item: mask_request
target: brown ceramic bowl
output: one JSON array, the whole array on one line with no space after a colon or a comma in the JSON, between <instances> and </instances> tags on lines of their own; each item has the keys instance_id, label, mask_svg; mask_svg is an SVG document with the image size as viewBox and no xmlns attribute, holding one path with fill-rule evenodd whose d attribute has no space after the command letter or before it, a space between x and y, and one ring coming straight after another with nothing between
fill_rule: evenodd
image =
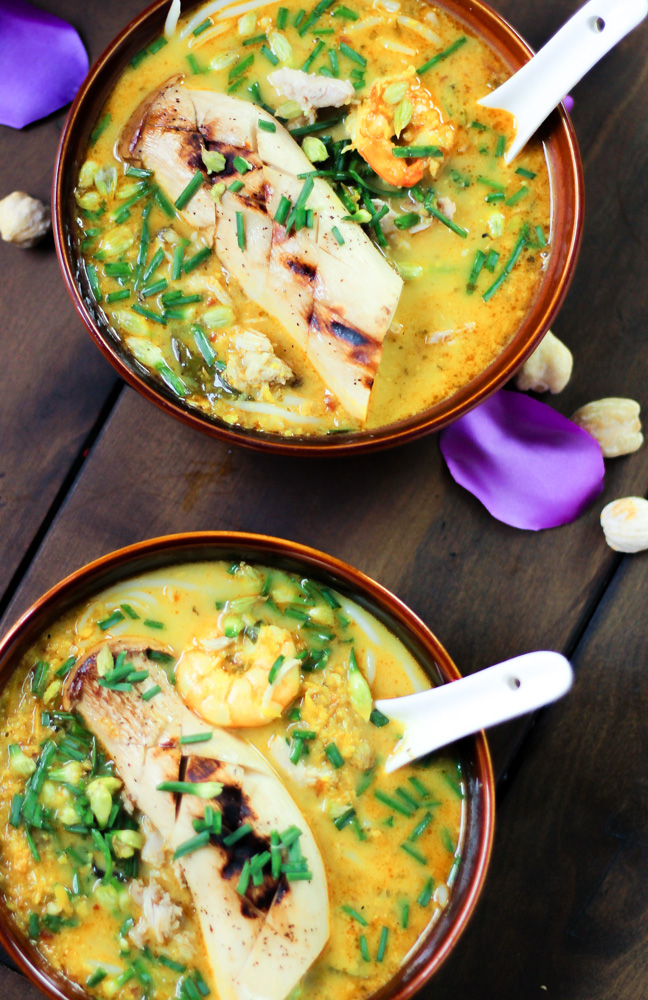
<instances>
[{"instance_id":1,"label":"brown ceramic bowl","mask_svg":"<svg viewBox=\"0 0 648 1000\"><path fill-rule=\"evenodd\" d=\"M91 69L72 106L61 139L54 176L53 206L55 242L64 278L78 312L102 352L125 380L155 404L185 423L229 443L277 453L314 456L347 454L385 448L408 441L446 426L501 387L517 371L547 331L564 298L574 272L583 226L583 185L581 161L573 128L562 104L542 127L552 179L554 207L552 252L538 294L520 329L497 359L475 379L447 399L414 416L375 430L311 438L287 438L281 435L236 428L191 409L128 355L91 297L85 276L81 278L73 249L72 226L74 204L73 193L76 172L89 135L107 95L129 60L162 32L169 0L158 0L132 21L116 38ZM514 72L530 58L532 50L506 21L480 0L440 0L441 6L466 24L469 29L484 38ZM185 14L203 0L188 0L182 5Z\"/></svg>"},{"instance_id":2,"label":"brown ceramic bowl","mask_svg":"<svg viewBox=\"0 0 648 1000\"><path fill-rule=\"evenodd\" d=\"M63 614L109 585L139 573L185 562L215 559L257 561L290 571L303 572L350 596L373 613L394 632L437 684L458 679L460 674L446 650L425 624L394 595L354 568L317 550L292 542L266 536L231 532L197 532L154 539L117 551L90 564L63 580L32 606L0 643L0 689L37 638ZM492 843L494 811L494 787L489 752L483 732L456 744L467 784L465 846L448 905L437 923L423 935L416 948L398 974L369 1000L405 1000L424 984L444 960L462 932L473 909L484 880ZM20 933L7 909L0 900L0 942L22 969L52 1000L89 1000L86 992L50 969L31 943Z\"/></svg>"}]
</instances>

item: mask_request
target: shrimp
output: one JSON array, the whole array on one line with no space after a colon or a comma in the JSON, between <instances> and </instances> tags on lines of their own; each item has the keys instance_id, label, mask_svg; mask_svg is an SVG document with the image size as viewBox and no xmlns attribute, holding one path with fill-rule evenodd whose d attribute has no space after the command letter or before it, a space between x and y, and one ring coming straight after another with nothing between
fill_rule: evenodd
<instances>
[{"instance_id":1,"label":"shrimp","mask_svg":"<svg viewBox=\"0 0 648 1000\"><path fill-rule=\"evenodd\" d=\"M175 672L178 691L186 704L211 724L226 727L250 727L263 725L277 718L297 695L301 685L300 662L296 657L295 645L288 631L273 625L260 625L256 644L242 634L232 639L224 635L218 627L207 636L196 640L195 647L185 651L178 661ZM273 667L281 657L280 665L271 683L269 677Z\"/></svg>"},{"instance_id":2,"label":"shrimp","mask_svg":"<svg viewBox=\"0 0 648 1000\"><path fill-rule=\"evenodd\" d=\"M455 136L454 126L444 120L431 95L416 75L411 67L407 74L381 78L375 81L368 96L348 118L352 141L359 153L383 180L396 187L411 187L422 180L427 169L432 177L436 176L440 167L440 159L433 157L419 157L409 163L403 158L394 155L395 137L399 137L405 145L434 145L446 153L452 148ZM400 128L398 118L405 123Z\"/></svg>"}]
</instances>

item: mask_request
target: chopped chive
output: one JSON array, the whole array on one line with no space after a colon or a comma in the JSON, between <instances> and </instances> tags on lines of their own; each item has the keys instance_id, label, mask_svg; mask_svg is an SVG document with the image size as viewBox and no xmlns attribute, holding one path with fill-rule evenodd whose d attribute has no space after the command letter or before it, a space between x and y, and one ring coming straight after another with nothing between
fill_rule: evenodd
<instances>
[{"instance_id":1,"label":"chopped chive","mask_svg":"<svg viewBox=\"0 0 648 1000\"><path fill-rule=\"evenodd\" d=\"M339 46L340 53L344 55L362 67L366 67L367 63L366 58L346 44L343 41Z\"/></svg>"},{"instance_id":2,"label":"chopped chive","mask_svg":"<svg viewBox=\"0 0 648 1000\"><path fill-rule=\"evenodd\" d=\"M30 939L35 939L39 937L40 933L40 924L38 915L35 913L30 913L28 923L28 931Z\"/></svg>"},{"instance_id":3,"label":"chopped chive","mask_svg":"<svg viewBox=\"0 0 648 1000\"><path fill-rule=\"evenodd\" d=\"M43 692L49 669L49 664L45 661L39 660L37 663L32 677L31 688L32 693L40 697Z\"/></svg>"},{"instance_id":4,"label":"chopped chive","mask_svg":"<svg viewBox=\"0 0 648 1000\"><path fill-rule=\"evenodd\" d=\"M17 793L13 795L10 811L9 821L11 826L15 828L18 828L20 824L20 819L21 811L24 799L24 795Z\"/></svg>"},{"instance_id":5,"label":"chopped chive","mask_svg":"<svg viewBox=\"0 0 648 1000\"><path fill-rule=\"evenodd\" d=\"M456 848L456 846L448 829L444 828L441 833L441 839L444 846L446 850L450 853L454 855Z\"/></svg>"},{"instance_id":6,"label":"chopped chive","mask_svg":"<svg viewBox=\"0 0 648 1000\"><path fill-rule=\"evenodd\" d=\"M337 829L341 830L350 823L356 815L356 812L354 808L350 807L343 813L333 821Z\"/></svg>"},{"instance_id":7,"label":"chopped chive","mask_svg":"<svg viewBox=\"0 0 648 1000\"><path fill-rule=\"evenodd\" d=\"M244 220L243 213L238 211L236 213L236 222L237 242L240 250L244 252L246 244Z\"/></svg>"},{"instance_id":8,"label":"chopped chive","mask_svg":"<svg viewBox=\"0 0 648 1000\"><path fill-rule=\"evenodd\" d=\"M164 623L156 620L149 619L145 619L143 622L144 625L151 628L160 629L164 629Z\"/></svg>"},{"instance_id":9,"label":"chopped chive","mask_svg":"<svg viewBox=\"0 0 648 1000\"><path fill-rule=\"evenodd\" d=\"M161 687L158 685L156 685L146 691L142 695L142 699L147 702L161 692Z\"/></svg>"},{"instance_id":10,"label":"chopped chive","mask_svg":"<svg viewBox=\"0 0 648 1000\"><path fill-rule=\"evenodd\" d=\"M260 49L260 53L274 66L278 65L279 61L277 57L268 46L264 44Z\"/></svg>"},{"instance_id":11,"label":"chopped chive","mask_svg":"<svg viewBox=\"0 0 648 1000\"><path fill-rule=\"evenodd\" d=\"M273 684L280 669L285 659L285 655L281 655L277 657L272 666L268 676L268 683Z\"/></svg>"},{"instance_id":12,"label":"chopped chive","mask_svg":"<svg viewBox=\"0 0 648 1000\"><path fill-rule=\"evenodd\" d=\"M495 157L500 158L504 153L506 140L505 135L498 135L495 150Z\"/></svg>"},{"instance_id":13,"label":"chopped chive","mask_svg":"<svg viewBox=\"0 0 648 1000\"><path fill-rule=\"evenodd\" d=\"M229 185L228 190L232 192L232 193L236 193L241 190L244 186L243 182L239 179L236 179Z\"/></svg>"},{"instance_id":14,"label":"chopped chive","mask_svg":"<svg viewBox=\"0 0 648 1000\"><path fill-rule=\"evenodd\" d=\"M403 902L401 908L401 921L400 921L402 929L407 929L409 922L409 903Z\"/></svg>"},{"instance_id":15,"label":"chopped chive","mask_svg":"<svg viewBox=\"0 0 648 1000\"><path fill-rule=\"evenodd\" d=\"M99 967L90 975L86 981L86 985L90 988L92 988L96 986L107 976L107 972L103 968Z\"/></svg>"},{"instance_id":16,"label":"chopped chive","mask_svg":"<svg viewBox=\"0 0 648 1000\"><path fill-rule=\"evenodd\" d=\"M522 233L519 237L509 258L500 274L496 280L484 293L482 297L485 302L489 301L492 296L499 288L513 268L523 250L526 243L526 234Z\"/></svg>"},{"instance_id":17,"label":"chopped chive","mask_svg":"<svg viewBox=\"0 0 648 1000\"><path fill-rule=\"evenodd\" d=\"M485 200L488 203L493 203L505 200L505 194L502 190L497 192L492 192L486 195Z\"/></svg>"},{"instance_id":18,"label":"chopped chive","mask_svg":"<svg viewBox=\"0 0 648 1000\"><path fill-rule=\"evenodd\" d=\"M506 202L507 205L512 206L516 204L525 197L529 193L529 189L526 185L522 185Z\"/></svg>"},{"instance_id":19,"label":"chopped chive","mask_svg":"<svg viewBox=\"0 0 648 1000\"><path fill-rule=\"evenodd\" d=\"M229 71L228 78L228 82L231 83L235 81L244 74L249 67L254 63L254 53L250 53L247 57L237 64Z\"/></svg>"},{"instance_id":20,"label":"chopped chive","mask_svg":"<svg viewBox=\"0 0 648 1000\"><path fill-rule=\"evenodd\" d=\"M242 825L236 830L231 833L222 839L225 846L231 846L253 831L253 827L248 823Z\"/></svg>"},{"instance_id":21,"label":"chopped chive","mask_svg":"<svg viewBox=\"0 0 648 1000\"><path fill-rule=\"evenodd\" d=\"M325 42L318 40L312 51L301 66L302 71L308 72L313 63L325 46Z\"/></svg>"},{"instance_id":22,"label":"chopped chive","mask_svg":"<svg viewBox=\"0 0 648 1000\"><path fill-rule=\"evenodd\" d=\"M405 790L399 787L394 791L404 802L416 811L419 807L419 803Z\"/></svg>"},{"instance_id":23,"label":"chopped chive","mask_svg":"<svg viewBox=\"0 0 648 1000\"><path fill-rule=\"evenodd\" d=\"M111 852L107 842L102 835L97 829L93 828L91 831L91 836L96 848L100 851L104 859L105 865L103 880L106 884L113 875L113 864Z\"/></svg>"},{"instance_id":24,"label":"chopped chive","mask_svg":"<svg viewBox=\"0 0 648 1000\"><path fill-rule=\"evenodd\" d=\"M298 28L302 22L306 14L305 10L300 9L295 17L293 24L294 28Z\"/></svg>"},{"instance_id":25,"label":"chopped chive","mask_svg":"<svg viewBox=\"0 0 648 1000\"><path fill-rule=\"evenodd\" d=\"M467 40L467 36L462 36L445 50L439 53L438 53L425 63L417 68L417 73L422 74L435 66L440 62L446 59L461 47Z\"/></svg>"},{"instance_id":26,"label":"chopped chive","mask_svg":"<svg viewBox=\"0 0 648 1000\"><path fill-rule=\"evenodd\" d=\"M294 740L291 747L289 757L292 764L296 765L302 757L304 750L304 744L302 740Z\"/></svg>"},{"instance_id":27,"label":"chopped chive","mask_svg":"<svg viewBox=\"0 0 648 1000\"><path fill-rule=\"evenodd\" d=\"M165 289L168 285L167 279L163 278L142 289L141 295L145 298L157 294Z\"/></svg>"},{"instance_id":28,"label":"chopped chive","mask_svg":"<svg viewBox=\"0 0 648 1000\"><path fill-rule=\"evenodd\" d=\"M504 185L482 175L480 175L476 178L477 182L501 192L505 191Z\"/></svg>"},{"instance_id":29,"label":"chopped chive","mask_svg":"<svg viewBox=\"0 0 648 1000\"><path fill-rule=\"evenodd\" d=\"M423 817L414 828L408 839L413 841L419 838L433 819L432 815L428 810Z\"/></svg>"},{"instance_id":30,"label":"chopped chive","mask_svg":"<svg viewBox=\"0 0 648 1000\"><path fill-rule=\"evenodd\" d=\"M480 131L488 130L488 126L485 124L476 120L473 120L470 125L470 128Z\"/></svg>"},{"instance_id":31,"label":"chopped chive","mask_svg":"<svg viewBox=\"0 0 648 1000\"><path fill-rule=\"evenodd\" d=\"M276 123L263 119L258 120L258 127L262 130L267 132L272 133L276 132Z\"/></svg>"},{"instance_id":32,"label":"chopped chive","mask_svg":"<svg viewBox=\"0 0 648 1000\"><path fill-rule=\"evenodd\" d=\"M117 262L115 263L106 263L104 269L107 276L116 277L130 277L132 274L132 266L127 263Z\"/></svg>"},{"instance_id":33,"label":"chopped chive","mask_svg":"<svg viewBox=\"0 0 648 1000\"><path fill-rule=\"evenodd\" d=\"M358 14L349 8L345 6L339 6L335 11L332 16L348 20L355 21L359 19L359 14Z\"/></svg>"},{"instance_id":34,"label":"chopped chive","mask_svg":"<svg viewBox=\"0 0 648 1000\"><path fill-rule=\"evenodd\" d=\"M207 365L211 367L216 359L216 354L206 337L202 329L198 324L194 324L191 328L196 346L201 354Z\"/></svg>"},{"instance_id":35,"label":"chopped chive","mask_svg":"<svg viewBox=\"0 0 648 1000\"><path fill-rule=\"evenodd\" d=\"M167 39L163 36L161 36L153 42L148 48L149 54L154 54L157 52L167 44Z\"/></svg>"},{"instance_id":36,"label":"chopped chive","mask_svg":"<svg viewBox=\"0 0 648 1000\"><path fill-rule=\"evenodd\" d=\"M189 182L185 188L174 202L175 206L178 210L182 210L190 201L204 182L204 177L201 171L197 171Z\"/></svg>"},{"instance_id":37,"label":"chopped chive","mask_svg":"<svg viewBox=\"0 0 648 1000\"><path fill-rule=\"evenodd\" d=\"M291 736L297 739L310 741L315 739L317 735L314 730L300 729L296 729L292 731Z\"/></svg>"},{"instance_id":38,"label":"chopped chive","mask_svg":"<svg viewBox=\"0 0 648 1000\"><path fill-rule=\"evenodd\" d=\"M157 961L161 964L174 971L181 973L186 972L186 966L173 960L162 954L157 954Z\"/></svg>"},{"instance_id":39,"label":"chopped chive","mask_svg":"<svg viewBox=\"0 0 648 1000\"><path fill-rule=\"evenodd\" d=\"M97 622L98 627L104 632L119 622L125 620L125 615L119 609L115 609L108 617Z\"/></svg>"},{"instance_id":40,"label":"chopped chive","mask_svg":"<svg viewBox=\"0 0 648 1000\"><path fill-rule=\"evenodd\" d=\"M201 264L211 255L212 251L210 247L204 247L193 256L186 261L183 268L185 274L189 273Z\"/></svg>"},{"instance_id":41,"label":"chopped chive","mask_svg":"<svg viewBox=\"0 0 648 1000\"><path fill-rule=\"evenodd\" d=\"M421 216L417 213L413 212L409 212L394 219L394 224L398 230L403 230L408 229L420 222Z\"/></svg>"},{"instance_id":42,"label":"chopped chive","mask_svg":"<svg viewBox=\"0 0 648 1000\"><path fill-rule=\"evenodd\" d=\"M208 845L210 837L209 831L204 831L188 839L179 845L175 851L172 859L175 861L182 857Z\"/></svg>"},{"instance_id":43,"label":"chopped chive","mask_svg":"<svg viewBox=\"0 0 648 1000\"><path fill-rule=\"evenodd\" d=\"M392 155L399 158L434 157L443 157L443 152L439 147L434 145L428 145L424 146L401 146L392 148Z\"/></svg>"},{"instance_id":44,"label":"chopped chive","mask_svg":"<svg viewBox=\"0 0 648 1000\"><path fill-rule=\"evenodd\" d=\"M100 285L98 279L96 267L93 265L86 265L86 270L89 283L94 299L99 304L102 300L102 295Z\"/></svg>"},{"instance_id":45,"label":"chopped chive","mask_svg":"<svg viewBox=\"0 0 648 1000\"><path fill-rule=\"evenodd\" d=\"M179 280L182 274L185 249L186 244L183 240L173 248L172 260L171 277L173 281Z\"/></svg>"},{"instance_id":46,"label":"chopped chive","mask_svg":"<svg viewBox=\"0 0 648 1000\"><path fill-rule=\"evenodd\" d=\"M299 25L298 32L300 36L304 35L328 9L336 0L319 0L319 2L305 20Z\"/></svg>"},{"instance_id":47,"label":"chopped chive","mask_svg":"<svg viewBox=\"0 0 648 1000\"><path fill-rule=\"evenodd\" d=\"M133 176L142 179L148 178L152 175L153 171L142 168L138 168L130 164L126 167L125 174L127 176Z\"/></svg>"},{"instance_id":48,"label":"chopped chive","mask_svg":"<svg viewBox=\"0 0 648 1000\"><path fill-rule=\"evenodd\" d=\"M136 304L130 307L135 312L163 326L166 326L166 318L158 313L150 309L138 304Z\"/></svg>"},{"instance_id":49,"label":"chopped chive","mask_svg":"<svg viewBox=\"0 0 648 1000\"><path fill-rule=\"evenodd\" d=\"M427 865L427 859L419 852L408 843L405 842L400 845L401 849L407 853L418 862L423 865Z\"/></svg>"},{"instance_id":50,"label":"chopped chive","mask_svg":"<svg viewBox=\"0 0 648 1000\"><path fill-rule=\"evenodd\" d=\"M415 790L421 797L425 799L430 797L430 792L416 776L409 776L408 780Z\"/></svg>"},{"instance_id":51,"label":"chopped chive","mask_svg":"<svg viewBox=\"0 0 648 1000\"><path fill-rule=\"evenodd\" d=\"M242 156L238 154L232 161L233 165L238 172L243 174L254 168L253 165Z\"/></svg>"},{"instance_id":52,"label":"chopped chive","mask_svg":"<svg viewBox=\"0 0 648 1000\"><path fill-rule=\"evenodd\" d=\"M246 76L242 76L227 87L227 93L230 94L235 92L245 81L247 79Z\"/></svg>"},{"instance_id":53,"label":"chopped chive","mask_svg":"<svg viewBox=\"0 0 648 1000\"><path fill-rule=\"evenodd\" d=\"M330 118L325 121L316 122L312 124L298 127L290 130L290 134L294 137L302 137L318 131L322 131L330 128L344 119L347 113Z\"/></svg>"},{"instance_id":54,"label":"chopped chive","mask_svg":"<svg viewBox=\"0 0 648 1000\"><path fill-rule=\"evenodd\" d=\"M382 926L376 957L376 962L382 962L385 954L388 936L388 929L386 926Z\"/></svg>"},{"instance_id":55,"label":"chopped chive","mask_svg":"<svg viewBox=\"0 0 648 1000\"><path fill-rule=\"evenodd\" d=\"M367 941L365 935L360 935L359 940L360 949L363 960L370 961L370 955L368 946Z\"/></svg>"},{"instance_id":56,"label":"chopped chive","mask_svg":"<svg viewBox=\"0 0 648 1000\"><path fill-rule=\"evenodd\" d=\"M132 293L131 290L126 288L108 293L106 296L106 302L110 303L123 300L130 298Z\"/></svg>"},{"instance_id":57,"label":"chopped chive","mask_svg":"<svg viewBox=\"0 0 648 1000\"><path fill-rule=\"evenodd\" d=\"M428 905L431 899L434 888L434 880L430 876L426 881L426 882L421 892L417 898L417 902L422 908Z\"/></svg>"},{"instance_id":58,"label":"chopped chive","mask_svg":"<svg viewBox=\"0 0 648 1000\"><path fill-rule=\"evenodd\" d=\"M175 658L173 655L165 652L153 649L148 649L147 654L148 658L156 662L167 664L174 662Z\"/></svg>"},{"instance_id":59,"label":"chopped chive","mask_svg":"<svg viewBox=\"0 0 648 1000\"><path fill-rule=\"evenodd\" d=\"M535 172L531 171L526 168L522 167L518 167L515 172L517 174L525 178L530 179L534 179L537 175Z\"/></svg>"},{"instance_id":60,"label":"chopped chive","mask_svg":"<svg viewBox=\"0 0 648 1000\"><path fill-rule=\"evenodd\" d=\"M331 743L324 747L324 752L332 766L337 770L344 765L344 759L335 743Z\"/></svg>"},{"instance_id":61,"label":"chopped chive","mask_svg":"<svg viewBox=\"0 0 648 1000\"><path fill-rule=\"evenodd\" d=\"M192 33L194 36L198 36L213 24L210 18L207 18L199 24L193 31Z\"/></svg>"},{"instance_id":62,"label":"chopped chive","mask_svg":"<svg viewBox=\"0 0 648 1000\"><path fill-rule=\"evenodd\" d=\"M463 238L467 238L468 234L466 230L459 226L441 212L434 203L434 197L430 191L425 200L425 207L427 211L458 235Z\"/></svg>"},{"instance_id":63,"label":"chopped chive","mask_svg":"<svg viewBox=\"0 0 648 1000\"><path fill-rule=\"evenodd\" d=\"M535 231L538 243L540 247L546 246L546 240L543 229L542 225L535 225Z\"/></svg>"},{"instance_id":64,"label":"chopped chive","mask_svg":"<svg viewBox=\"0 0 648 1000\"><path fill-rule=\"evenodd\" d=\"M173 205L159 186L155 190L155 199L160 207L169 218L174 218L176 213Z\"/></svg>"},{"instance_id":65,"label":"chopped chive","mask_svg":"<svg viewBox=\"0 0 648 1000\"><path fill-rule=\"evenodd\" d=\"M360 924L365 927L369 925L368 921L367 921L363 915L359 913L356 909L347 904L343 904L341 908L344 912L355 920Z\"/></svg>"},{"instance_id":66,"label":"chopped chive","mask_svg":"<svg viewBox=\"0 0 648 1000\"><path fill-rule=\"evenodd\" d=\"M371 712L369 721L376 727L383 727L389 723L390 719L377 709L375 707Z\"/></svg>"},{"instance_id":67,"label":"chopped chive","mask_svg":"<svg viewBox=\"0 0 648 1000\"><path fill-rule=\"evenodd\" d=\"M356 796L359 797L364 793L373 781L375 777L376 768L375 766L364 772L363 771L356 785Z\"/></svg>"},{"instance_id":68,"label":"chopped chive","mask_svg":"<svg viewBox=\"0 0 648 1000\"><path fill-rule=\"evenodd\" d=\"M173 308L202 301L202 295L200 294L190 295L184 296L181 291L173 291L162 295L161 300L163 304L172 306Z\"/></svg>"},{"instance_id":69,"label":"chopped chive","mask_svg":"<svg viewBox=\"0 0 648 1000\"><path fill-rule=\"evenodd\" d=\"M482 250L478 249L476 253L472 268L469 276L466 290L470 295L474 292L479 275L486 261L486 256Z\"/></svg>"},{"instance_id":70,"label":"chopped chive","mask_svg":"<svg viewBox=\"0 0 648 1000\"><path fill-rule=\"evenodd\" d=\"M410 807L403 804L380 790L375 790L373 794L376 799L385 805L405 816L410 817L414 814Z\"/></svg>"},{"instance_id":71,"label":"chopped chive","mask_svg":"<svg viewBox=\"0 0 648 1000\"><path fill-rule=\"evenodd\" d=\"M493 273L498 260L500 256L499 252L493 249L491 249L488 254L488 256L484 266L489 272Z\"/></svg>"},{"instance_id":72,"label":"chopped chive","mask_svg":"<svg viewBox=\"0 0 648 1000\"><path fill-rule=\"evenodd\" d=\"M337 226L333 226L331 231L339 245L344 245L345 241Z\"/></svg>"},{"instance_id":73,"label":"chopped chive","mask_svg":"<svg viewBox=\"0 0 648 1000\"><path fill-rule=\"evenodd\" d=\"M309 871L289 871L285 873L287 881L311 881L313 877L312 873Z\"/></svg>"},{"instance_id":74,"label":"chopped chive","mask_svg":"<svg viewBox=\"0 0 648 1000\"><path fill-rule=\"evenodd\" d=\"M90 144L91 146L95 145L98 140L107 128L111 121L111 117L110 113L105 113L99 120L90 135Z\"/></svg>"},{"instance_id":75,"label":"chopped chive","mask_svg":"<svg viewBox=\"0 0 648 1000\"><path fill-rule=\"evenodd\" d=\"M149 670L143 670L141 671L132 671L127 674L126 678L127 682L133 684L140 683L149 678Z\"/></svg>"},{"instance_id":76,"label":"chopped chive","mask_svg":"<svg viewBox=\"0 0 648 1000\"><path fill-rule=\"evenodd\" d=\"M193 53L189 53L186 57L187 62L193 74L198 75L202 73L203 71L196 57Z\"/></svg>"},{"instance_id":77,"label":"chopped chive","mask_svg":"<svg viewBox=\"0 0 648 1000\"><path fill-rule=\"evenodd\" d=\"M203 732L201 733L190 734L181 736L180 741L180 745L186 745L210 741L214 733L210 732Z\"/></svg>"},{"instance_id":78,"label":"chopped chive","mask_svg":"<svg viewBox=\"0 0 648 1000\"><path fill-rule=\"evenodd\" d=\"M339 65L338 58L336 50L331 48L328 53L329 60L331 68L333 74L336 79L339 75Z\"/></svg>"},{"instance_id":79,"label":"chopped chive","mask_svg":"<svg viewBox=\"0 0 648 1000\"><path fill-rule=\"evenodd\" d=\"M164 250L160 247L155 253L146 267L143 271L139 280L139 284L145 285L165 259Z\"/></svg>"},{"instance_id":80,"label":"chopped chive","mask_svg":"<svg viewBox=\"0 0 648 1000\"><path fill-rule=\"evenodd\" d=\"M279 7L277 13L277 19L276 21L278 30L283 30L286 26L289 12L287 7Z\"/></svg>"},{"instance_id":81,"label":"chopped chive","mask_svg":"<svg viewBox=\"0 0 648 1000\"><path fill-rule=\"evenodd\" d=\"M297 706L289 711L288 716L290 721L301 721L301 710Z\"/></svg>"}]
</instances>

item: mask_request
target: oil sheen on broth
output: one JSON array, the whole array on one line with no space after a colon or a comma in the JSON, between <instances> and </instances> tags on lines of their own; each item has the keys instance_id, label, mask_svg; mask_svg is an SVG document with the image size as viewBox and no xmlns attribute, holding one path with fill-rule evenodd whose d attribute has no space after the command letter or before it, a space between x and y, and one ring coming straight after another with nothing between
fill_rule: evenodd
<instances>
[{"instance_id":1,"label":"oil sheen on broth","mask_svg":"<svg viewBox=\"0 0 648 1000\"><path fill-rule=\"evenodd\" d=\"M226 423L287 435L313 435L383 426L415 414L448 397L483 371L509 342L534 299L551 247L550 183L542 145L534 141L510 167L502 155L512 135L509 116L479 107L475 101L509 75L496 53L441 8L414 1L352 3L319 7L317 18L297 5L263 5L236 17L210 4L182 19L168 41L163 35L134 58L114 87L92 133L76 189L80 263L97 306L135 361L184 403ZM245 121L250 101L260 112L239 150L209 141L199 121L190 155L178 154L177 177L163 176L137 140L150 125L141 123L152 100L175 77L184 95L199 91L225 95ZM293 249L298 255L275 274L245 212L265 197L274 254ZM290 178L282 174L273 200L265 159L236 160L274 129L282 168L297 156ZM196 226L190 210L211 196L219 228ZM194 176L201 188L180 211L173 204ZM321 299L339 327L323 326L316 307ZM326 278L321 255L325 252L339 261ZM314 194L301 190L314 170L320 171ZM304 309L300 330L285 318ZM361 325L371 303L380 313ZM398 156L397 146L414 148L411 157ZM171 131L188 127L167 117ZM176 152L161 157L166 169Z\"/></svg>"},{"instance_id":2,"label":"oil sheen on broth","mask_svg":"<svg viewBox=\"0 0 648 1000\"><path fill-rule=\"evenodd\" d=\"M263 938L261 995L270 999L367 996L392 977L425 928L438 918L450 895L462 852L464 787L459 761L444 753L388 776L382 765L398 738L398 726L373 710L373 699L402 695L429 686L425 674L399 641L365 609L314 581L260 566L214 562L180 566L121 582L56 623L27 656L1 695L0 880L6 906L52 968L101 997L124 1000L247 996L246 959ZM291 922L286 948L279 932L285 918Z\"/></svg>"}]
</instances>

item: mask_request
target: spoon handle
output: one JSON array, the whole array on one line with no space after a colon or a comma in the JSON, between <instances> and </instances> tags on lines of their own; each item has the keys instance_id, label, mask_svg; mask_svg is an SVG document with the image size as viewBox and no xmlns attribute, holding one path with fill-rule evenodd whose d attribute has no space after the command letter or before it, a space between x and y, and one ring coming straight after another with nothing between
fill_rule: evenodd
<instances>
[{"instance_id":1,"label":"spoon handle","mask_svg":"<svg viewBox=\"0 0 648 1000\"><path fill-rule=\"evenodd\" d=\"M545 119L564 97L597 62L627 34L641 22L648 12L648 0L589 0L530 61L501 86L477 102L482 106L507 110L517 119L517 135L505 155L505 162L510 163Z\"/></svg>"},{"instance_id":2,"label":"spoon handle","mask_svg":"<svg viewBox=\"0 0 648 1000\"><path fill-rule=\"evenodd\" d=\"M381 712L404 725L403 738L386 762L386 771L390 772L410 761L463 737L535 710L563 696L571 687L573 676L571 666L565 657L556 652L538 651L521 655L461 679L424 692L395 699L378 700L375 705Z\"/></svg>"}]
</instances>

